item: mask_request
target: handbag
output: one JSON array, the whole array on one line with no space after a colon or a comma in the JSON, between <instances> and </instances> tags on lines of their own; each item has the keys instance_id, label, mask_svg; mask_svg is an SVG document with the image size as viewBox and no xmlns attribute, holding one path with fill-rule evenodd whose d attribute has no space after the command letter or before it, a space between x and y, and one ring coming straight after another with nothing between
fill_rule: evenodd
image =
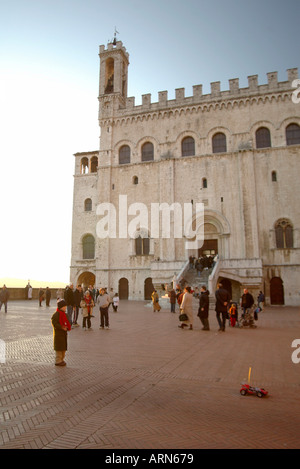
<instances>
[{"instance_id":1,"label":"handbag","mask_svg":"<svg viewBox=\"0 0 300 469\"><path fill-rule=\"evenodd\" d=\"M184 313L183 313L179 315L179 321L186 321L188 320L188 316Z\"/></svg>"}]
</instances>

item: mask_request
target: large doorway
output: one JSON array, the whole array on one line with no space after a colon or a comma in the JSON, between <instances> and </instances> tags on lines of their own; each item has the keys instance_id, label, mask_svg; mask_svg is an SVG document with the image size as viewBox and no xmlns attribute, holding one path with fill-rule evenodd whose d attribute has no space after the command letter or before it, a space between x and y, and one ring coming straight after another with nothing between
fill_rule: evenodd
<instances>
[{"instance_id":1,"label":"large doorway","mask_svg":"<svg viewBox=\"0 0 300 469\"><path fill-rule=\"evenodd\" d=\"M205 240L201 248L199 249L198 250L198 257L200 258L204 256L205 255L209 256L213 256L214 257L217 253L218 255L218 240L216 239L209 239Z\"/></svg>"},{"instance_id":2,"label":"large doorway","mask_svg":"<svg viewBox=\"0 0 300 469\"><path fill-rule=\"evenodd\" d=\"M151 296L154 290L154 287L152 282L152 278L147 278L146 280L145 278L144 289L144 299L147 300L151 300Z\"/></svg>"},{"instance_id":3,"label":"large doorway","mask_svg":"<svg viewBox=\"0 0 300 469\"><path fill-rule=\"evenodd\" d=\"M77 284L81 284L83 286L81 287L95 286L96 279L94 274L90 272L84 272L78 276Z\"/></svg>"},{"instance_id":4,"label":"large doorway","mask_svg":"<svg viewBox=\"0 0 300 469\"><path fill-rule=\"evenodd\" d=\"M284 288L282 279L279 277L273 277L270 282L270 299L271 305L284 305Z\"/></svg>"},{"instance_id":5,"label":"large doorway","mask_svg":"<svg viewBox=\"0 0 300 469\"><path fill-rule=\"evenodd\" d=\"M128 279L126 278L121 278L119 281L119 296L120 300L127 300L129 296L129 286Z\"/></svg>"}]
</instances>

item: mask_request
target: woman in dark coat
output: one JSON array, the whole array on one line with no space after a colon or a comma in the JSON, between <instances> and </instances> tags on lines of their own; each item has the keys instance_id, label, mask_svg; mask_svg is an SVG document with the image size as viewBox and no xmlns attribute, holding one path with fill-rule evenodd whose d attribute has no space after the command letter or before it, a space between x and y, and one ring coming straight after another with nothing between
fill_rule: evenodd
<instances>
[{"instance_id":1,"label":"woman in dark coat","mask_svg":"<svg viewBox=\"0 0 300 469\"><path fill-rule=\"evenodd\" d=\"M206 331L210 330L208 318L209 312L209 292L206 288L206 286L202 286L201 288L201 292L199 301L199 305L198 316L203 325L203 326L202 330L206 330Z\"/></svg>"},{"instance_id":2,"label":"woman in dark coat","mask_svg":"<svg viewBox=\"0 0 300 469\"><path fill-rule=\"evenodd\" d=\"M64 360L67 349L67 331L71 330L71 326L67 318L66 313L67 305L64 300L58 300L57 305L57 310L53 315L51 319L52 324L54 332L54 349L56 352L56 357L55 366L64 366L67 364Z\"/></svg>"}]
</instances>

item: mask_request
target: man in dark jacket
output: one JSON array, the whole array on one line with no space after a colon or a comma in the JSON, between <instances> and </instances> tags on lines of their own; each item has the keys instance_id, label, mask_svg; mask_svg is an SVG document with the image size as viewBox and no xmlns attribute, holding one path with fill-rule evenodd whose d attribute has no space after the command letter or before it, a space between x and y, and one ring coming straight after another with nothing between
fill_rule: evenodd
<instances>
[{"instance_id":1,"label":"man in dark jacket","mask_svg":"<svg viewBox=\"0 0 300 469\"><path fill-rule=\"evenodd\" d=\"M222 283L218 283L218 288L215 293L216 303L215 312L216 310L216 315L219 326L219 330L221 331L225 331L225 326L227 315L228 306L230 301L230 296L227 290L224 289ZM220 315L222 315L222 319L221 321Z\"/></svg>"},{"instance_id":2,"label":"man in dark jacket","mask_svg":"<svg viewBox=\"0 0 300 469\"><path fill-rule=\"evenodd\" d=\"M207 331L210 330L209 325L208 317L209 311L209 292L206 288L206 286L202 286L201 288L201 292L199 302L199 306L198 315L203 325L202 331L203 330Z\"/></svg>"},{"instance_id":3,"label":"man in dark jacket","mask_svg":"<svg viewBox=\"0 0 300 469\"><path fill-rule=\"evenodd\" d=\"M249 293L248 289L244 289L244 293L241 298L241 307L243 312L242 313L242 317L244 317L245 312L252 307L254 303L254 299L252 295Z\"/></svg>"}]
</instances>

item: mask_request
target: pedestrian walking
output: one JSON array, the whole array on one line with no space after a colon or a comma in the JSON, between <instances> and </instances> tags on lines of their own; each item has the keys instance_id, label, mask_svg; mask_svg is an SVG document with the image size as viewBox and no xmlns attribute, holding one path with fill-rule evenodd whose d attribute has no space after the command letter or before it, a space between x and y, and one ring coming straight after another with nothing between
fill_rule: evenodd
<instances>
[{"instance_id":1,"label":"pedestrian walking","mask_svg":"<svg viewBox=\"0 0 300 469\"><path fill-rule=\"evenodd\" d=\"M184 293L182 301L180 308L182 313L187 315L187 319L183 321L181 321L181 325L177 326L183 329L188 326L191 331L193 328L193 296L191 292L191 287L187 286L184 289Z\"/></svg>"},{"instance_id":2,"label":"pedestrian walking","mask_svg":"<svg viewBox=\"0 0 300 469\"><path fill-rule=\"evenodd\" d=\"M219 331L221 331L225 332L225 326L228 313L227 313L230 300L230 296L227 290L223 288L223 284L219 283L218 288L215 293L216 303L215 312L216 310L216 315L219 326ZM221 319L220 315L221 317L222 315L222 321Z\"/></svg>"},{"instance_id":3,"label":"pedestrian walking","mask_svg":"<svg viewBox=\"0 0 300 469\"><path fill-rule=\"evenodd\" d=\"M2 308L3 303L4 305L4 309L6 314L7 312L7 306L10 294L5 284L4 284L0 292L0 312Z\"/></svg>"},{"instance_id":4,"label":"pedestrian walking","mask_svg":"<svg viewBox=\"0 0 300 469\"><path fill-rule=\"evenodd\" d=\"M83 298L80 303L80 307L82 308L83 314L83 322L82 326L84 330L90 330L91 328L91 319L93 311L94 303L94 301L92 295L91 295L89 290L88 289L85 293Z\"/></svg>"},{"instance_id":5,"label":"pedestrian walking","mask_svg":"<svg viewBox=\"0 0 300 469\"><path fill-rule=\"evenodd\" d=\"M100 315L100 329L104 329L104 327L109 328L109 318L108 309L110 301L109 295L105 292L105 289L101 289L99 295L97 299L97 304L99 305Z\"/></svg>"},{"instance_id":6,"label":"pedestrian walking","mask_svg":"<svg viewBox=\"0 0 300 469\"><path fill-rule=\"evenodd\" d=\"M54 335L54 349L56 353L55 364L57 366L66 366L65 356L67 349L67 331L71 330L71 326L68 320L66 313L67 305L65 300L58 300L57 304L57 308L56 312L52 315L51 322L53 327Z\"/></svg>"},{"instance_id":7,"label":"pedestrian walking","mask_svg":"<svg viewBox=\"0 0 300 469\"><path fill-rule=\"evenodd\" d=\"M200 292L199 305L198 316L203 326L202 330L208 331L210 330L208 316L209 318L209 292L206 287L207 286L202 286Z\"/></svg>"}]
</instances>

